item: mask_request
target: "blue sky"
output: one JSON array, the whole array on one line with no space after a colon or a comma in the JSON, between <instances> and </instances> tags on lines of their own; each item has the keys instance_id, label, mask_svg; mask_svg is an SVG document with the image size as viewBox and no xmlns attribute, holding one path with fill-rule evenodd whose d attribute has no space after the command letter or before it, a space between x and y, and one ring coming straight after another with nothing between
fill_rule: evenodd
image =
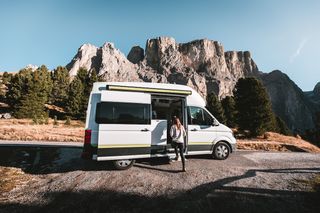
<instances>
[{"instance_id":1,"label":"blue sky","mask_svg":"<svg viewBox=\"0 0 320 213\"><path fill-rule=\"evenodd\" d=\"M226 50L249 50L261 71L269 72L277 68L284 72L304 90L311 90L320 79L320 1L314 0L297 1L293 0L270 0L260 1L256 0L192 1L167 0L163 1L141 0L96 1L66 0L0 0L0 71L15 71L29 64L39 65L44 64L51 69L59 65L66 65L73 57L82 43L91 43L100 47L106 40L115 43L116 47L126 54L133 45L145 46L146 39L161 36L172 36L179 42L187 42L194 39L205 38L221 41Z\"/></svg>"}]
</instances>

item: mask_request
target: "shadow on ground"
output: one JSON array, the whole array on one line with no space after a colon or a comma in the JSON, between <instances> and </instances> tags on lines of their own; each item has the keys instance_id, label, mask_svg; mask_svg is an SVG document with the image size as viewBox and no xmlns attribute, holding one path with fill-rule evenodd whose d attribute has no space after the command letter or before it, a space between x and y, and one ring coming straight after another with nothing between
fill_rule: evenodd
<instances>
[{"instance_id":1,"label":"shadow on ground","mask_svg":"<svg viewBox=\"0 0 320 213\"><path fill-rule=\"evenodd\" d=\"M313 172L318 173L320 168L297 168L295 169L280 169L258 170L250 170L242 175L222 179L206 184L201 185L188 191L182 192L178 192L174 195L170 196L161 196L149 197L139 194L123 193L115 191L104 190L98 191L87 191L71 192L67 191L57 192L51 192L46 195L47 204L39 205L23 205L15 203L7 204L0 204L1 212L163 212L246 212L258 213L283 212L288 212L292 213L299 212L320 212L320 207L319 202L320 192L303 192L257 188L235 187L225 185L241 179L255 176L257 172L279 173L296 172L301 172L309 173Z\"/></svg>"},{"instance_id":2,"label":"shadow on ground","mask_svg":"<svg viewBox=\"0 0 320 213\"><path fill-rule=\"evenodd\" d=\"M81 148L68 148L46 147L38 148L40 147L0 147L0 166L12 167L21 168L25 172L31 174L40 174L61 173L80 170L85 171L113 170L113 166L107 162L99 162L84 160L80 158L82 150Z\"/></svg>"},{"instance_id":3,"label":"shadow on ground","mask_svg":"<svg viewBox=\"0 0 320 213\"><path fill-rule=\"evenodd\" d=\"M0 147L0 166L21 168L25 172L31 174L40 174L61 173L73 171L86 171L115 170L111 162L105 161L100 162L88 160L84 160L80 158L82 150L81 148L74 148L40 147ZM181 170L173 170L151 167L170 163L167 157L162 158L140 159L136 161L135 167L150 169L166 172L173 173L181 172ZM205 156L191 156L187 158L207 159L211 157Z\"/></svg>"}]
</instances>

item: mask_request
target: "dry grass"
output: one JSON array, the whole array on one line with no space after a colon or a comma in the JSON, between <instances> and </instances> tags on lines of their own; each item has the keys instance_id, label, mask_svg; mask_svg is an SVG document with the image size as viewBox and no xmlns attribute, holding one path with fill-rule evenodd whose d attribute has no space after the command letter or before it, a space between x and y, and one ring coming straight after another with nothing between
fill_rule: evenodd
<instances>
[{"instance_id":1,"label":"dry grass","mask_svg":"<svg viewBox=\"0 0 320 213\"><path fill-rule=\"evenodd\" d=\"M238 140L237 148L239 149L250 150L254 150L275 151L303 151L313 153L320 153L320 148L300 138L290 136L286 136L276 133L271 132L267 132L263 137L261 137L254 139L244 139Z\"/></svg>"},{"instance_id":2,"label":"dry grass","mask_svg":"<svg viewBox=\"0 0 320 213\"><path fill-rule=\"evenodd\" d=\"M4 167L0 166L0 202L3 198L4 199L6 198L1 196L5 194L4 193L8 192L19 186L21 186L27 183L31 178L31 176L24 173L20 168Z\"/></svg>"},{"instance_id":3,"label":"dry grass","mask_svg":"<svg viewBox=\"0 0 320 213\"><path fill-rule=\"evenodd\" d=\"M2 119L4 120L0 120L0 140L11 140L34 141L62 141L69 142L67 141L78 142L82 142L84 135L84 126L83 122L79 121L71 121L71 125L64 125L65 121L58 121L58 125L54 125L54 120L50 119L48 124L39 124L35 125L32 120L28 119L10 119L6 120Z\"/></svg>"}]
</instances>

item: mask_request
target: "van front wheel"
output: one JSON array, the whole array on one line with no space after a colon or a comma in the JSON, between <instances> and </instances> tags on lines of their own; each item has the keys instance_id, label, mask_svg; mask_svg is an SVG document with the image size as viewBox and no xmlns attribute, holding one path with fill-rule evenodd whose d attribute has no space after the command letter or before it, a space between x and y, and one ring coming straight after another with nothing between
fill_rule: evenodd
<instances>
[{"instance_id":1,"label":"van front wheel","mask_svg":"<svg viewBox=\"0 0 320 213\"><path fill-rule=\"evenodd\" d=\"M114 167L118 170L124 170L128 169L132 167L135 161L133 160L117 160L113 161L113 163Z\"/></svg>"},{"instance_id":2,"label":"van front wheel","mask_svg":"<svg viewBox=\"0 0 320 213\"><path fill-rule=\"evenodd\" d=\"M224 142L218 142L214 147L213 152L213 154L212 152L214 158L219 160L223 160L227 158L229 156L230 150L229 146Z\"/></svg>"}]
</instances>

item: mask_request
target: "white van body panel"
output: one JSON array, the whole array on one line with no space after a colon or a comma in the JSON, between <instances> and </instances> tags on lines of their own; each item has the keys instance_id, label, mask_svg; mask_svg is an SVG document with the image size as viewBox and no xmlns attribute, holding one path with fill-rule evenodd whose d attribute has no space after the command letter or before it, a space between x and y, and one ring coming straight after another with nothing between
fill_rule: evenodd
<instances>
[{"instance_id":1,"label":"white van body panel","mask_svg":"<svg viewBox=\"0 0 320 213\"><path fill-rule=\"evenodd\" d=\"M150 104L151 102L151 98L150 94L142 93L130 92L114 91L110 91L106 90L108 91L103 91L101 94L101 101L115 102L132 103L143 103Z\"/></svg>"},{"instance_id":2,"label":"white van body panel","mask_svg":"<svg viewBox=\"0 0 320 213\"><path fill-rule=\"evenodd\" d=\"M98 153L93 154L93 159L98 160L136 159L141 158L167 156L172 156L175 154L169 153L164 154L158 153L152 153L148 151L141 153L126 155L125 152L118 156L99 155L99 149L119 149L127 147L139 148L143 150L148 150L155 146L167 146L167 120L163 120L151 119L150 124L97 124L95 120L96 114L97 103L104 102L138 103L141 104L151 104L151 97L152 91L162 90L177 91L177 94L172 94L172 96L181 97L185 100L185 110L190 106L199 107L205 110L214 118L211 113L205 109L205 100L193 89L185 85L158 83L134 82L96 82L93 86L88 105L85 129L91 130L91 146L97 148ZM233 150L235 146L236 142L231 129L220 123L216 126L187 125L188 137L187 155L208 154L212 153L212 148L217 142L222 141L229 143ZM115 91L107 89L110 86L119 86L137 88L136 91ZM139 88L150 88L151 92L137 91ZM188 150L191 146L198 146L202 148L198 150ZM178 93L180 91L190 91L188 95ZM201 146L209 148L204 150ZM198 131L190 131L195 129Z\"/></svg>"},{"instance_id":3,"label":"white van body panel","mask_svg":"<svg viewBox=\"0 0 320 213\"><path fill-rule=\"evenodd\" d=\"M150 147L151 145L151 124L99 124L98 143L98 149L102 149L113 148L111 149L120 148L133 147L137 148ZM128 103L147 104L151 104L151 95L146 93L131 92L113 91L109 91L107 90L102 92L101 98L101 102L115 102ZM99 152L98 155L99 158Z\"/></svg>"}]
</instances>

